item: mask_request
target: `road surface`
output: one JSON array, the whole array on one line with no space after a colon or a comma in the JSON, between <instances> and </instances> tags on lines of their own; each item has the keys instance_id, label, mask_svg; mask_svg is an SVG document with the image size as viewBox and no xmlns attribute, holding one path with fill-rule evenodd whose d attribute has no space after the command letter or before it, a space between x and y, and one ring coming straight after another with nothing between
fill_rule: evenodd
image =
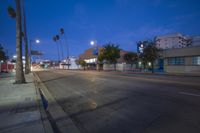
<instances>
[{"instance_id":1,"label":"road surface","mask_svg":"<svg viewBox=\"0 0 200 133\"><path fill-rule=\"evenodd\" d=\"M109 72L74 71L58 70L52 70L50 71L42 71L37 73L50 92L55 98L59 104L70 117L75 125L77 126L82 133L200 133L200 77L169 76L163 75L126 74Z\"/></svg>"}]
</instances>

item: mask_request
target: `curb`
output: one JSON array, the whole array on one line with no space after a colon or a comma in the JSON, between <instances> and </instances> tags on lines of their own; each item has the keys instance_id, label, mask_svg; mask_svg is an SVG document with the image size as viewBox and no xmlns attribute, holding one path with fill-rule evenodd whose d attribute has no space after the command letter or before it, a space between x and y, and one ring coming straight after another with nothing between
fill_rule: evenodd
<instances>
[{"instance_id":1,"label":"curb","mask_svg":"<svg viewBox=\"0 0 200 133\"><path fill-rule=\"evenodd\" d=\"M48 119L47 115L42 104L42 100L40 95L39 90L37 87L37 85L34 75L32 75L33 77L33 81L35 86L36 94L36 104L38 105L41 116L42 121L45 132L46 133L54 133L54 132L51 125L49 120Z\"/></svg>"},{"instance_id":2,"label":"curb","mask_svg":"<svg viewBox=\"0 0 200 133\"><path fill-rule=\"evenodd\" d=\"M172 76L187 77L200 77L200 75L196 74L189 74L175 73L158 73L154 72L156 73L146 72L136 72L122 71L111 71L101 70L102 71L93 70L95 71L91 70L72 70L74 73L74 71L89 72L87 71L92 72L106 73L119 74L128 74L132 75L136 74L141 75L155 75L168 76Z\"/></svg>"},{"instance_id":3,"label":"curb","mask_svg":"<svg viewBox=\"0 0 200 133\"><path fill-rule=\"evenodd\" d=\"M39 90L41 95L45 98L47 106L46 113L48 117L52 127L54 131L54 132L63 133L80 133L79 129L77 128L71 119L62 108L56 101L55 99L48 90L47 88L42 82L36 73L33 73L34 76L36 80L38 90Z\"/></svg>"}]
</instances>

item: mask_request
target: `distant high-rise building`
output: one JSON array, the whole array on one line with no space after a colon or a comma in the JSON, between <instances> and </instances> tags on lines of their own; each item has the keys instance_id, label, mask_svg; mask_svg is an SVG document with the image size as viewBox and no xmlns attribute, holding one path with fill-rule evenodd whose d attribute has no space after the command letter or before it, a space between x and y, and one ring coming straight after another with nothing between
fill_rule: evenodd
<instances>
[{"instance_id":1,"label":"distant high-rise building","mask_svg":"<svg viewBox=\"0 0 200 133\"><path fill-rule=\"evenodd\" d=\"M155 42L158 48L165 49L177 48L181 48L185 47L190 46L192 41L191 42L191 37L187 36L183 36L182 34L178 33L174 34L171 34L162 36L158 36L155 38Z\"/></svg>"},{"instance_id":2,"label":"distant high-rise building","mask_svg":"<svg viewBox=\"0 0 200 133\"><path fill-rule=\"evenodd\" d=\"M200 46L200 36L193 36L191 37L192 41L192 46Z\"/></svg>"}]
</instances>

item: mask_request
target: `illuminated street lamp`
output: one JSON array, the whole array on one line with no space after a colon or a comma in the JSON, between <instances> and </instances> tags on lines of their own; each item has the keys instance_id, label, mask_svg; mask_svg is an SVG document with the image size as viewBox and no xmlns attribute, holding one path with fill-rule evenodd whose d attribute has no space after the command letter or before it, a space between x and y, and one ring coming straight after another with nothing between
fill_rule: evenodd
<instances>
[{"instance_id":1,"label":"illuminated street lamp","mask_svg":"<svg viewBox=\"0 0 200 133\"><path fill-rule=\"evenodd\" d=\"M89 43L93 46L97 45L97 41L92 41Z\"/></svg>"},{"instance_id":2,"label":"illuminated street lamp","mask_svg":"<svg viewBox=\"0 0 200 133\"><path fill-rule=\"evenodd\" d=\"M36 39L38 40L35 40L36 43L40 43L40 40Z\"/></svg>"},{"instance_id":3,"label":"illuminated street lamp","mask_svg":"<svg viewBox=\"0 0 200 133\"><path fill-rule=\"evenodd\" d=\"M32 60L32 52L31 54L32 48L32 43L34 43L39 44L40 42L40 40L38 39L34 39L36 40L30 40L30 69L31 71L32 62L31 58Z\"/></svg>"}]
</instances>

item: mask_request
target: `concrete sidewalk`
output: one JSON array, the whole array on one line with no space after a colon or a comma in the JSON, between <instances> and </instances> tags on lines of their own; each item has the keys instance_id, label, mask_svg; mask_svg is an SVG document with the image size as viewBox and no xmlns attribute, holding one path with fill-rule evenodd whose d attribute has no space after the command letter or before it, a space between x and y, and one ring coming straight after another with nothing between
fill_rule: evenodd
<instances>
[{"instance_id":1,"label":"concrete sidewalk","mask_svg":"<svg viewBox=\"0 0 200 133\"><path fill-rule=\"evenodd\" d=\"M33 76L32 74L26 75L26 84L13 84L14 80L14 75L9 73L8 74L0 77L0 129L0 133L39 133L52 132L52 129L49 123L47 118L43 117L43 113L41 110L41 106L39 97L35 88L35 86L33 80Z\"/></svg>"}]
</instances>

